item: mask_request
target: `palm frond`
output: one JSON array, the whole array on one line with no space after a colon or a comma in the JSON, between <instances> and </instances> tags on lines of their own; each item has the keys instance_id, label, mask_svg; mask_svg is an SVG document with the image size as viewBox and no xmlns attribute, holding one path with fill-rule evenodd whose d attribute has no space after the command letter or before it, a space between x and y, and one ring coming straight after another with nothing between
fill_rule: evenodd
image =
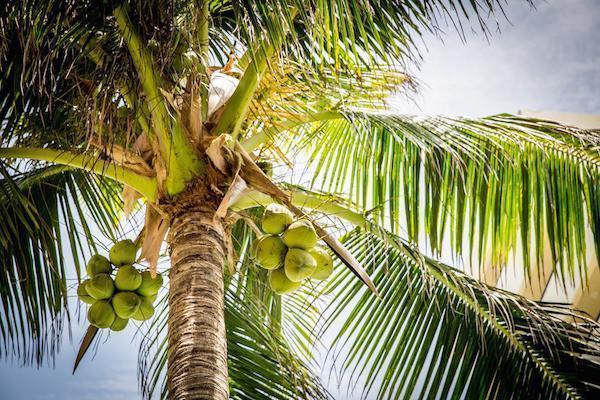
<instances>
[{"instance_id":1,"label":"palm frond","mask_svg":"<svg viewBox=\"0 0 600 400\"><path fill-rule=\"evenodd\" d=\"M498 23L494 18L495 14L503 15L503 1L489 1L483 2L461 1L449 3L442 1L404 1L336 0L332 1L274 0L251 2L234 0L213 3L211 9L214 26L229 33L252 50L257 37L263 36L273 43L277 42L277 36L293 26L282 52L286 57L301 61L308 68L317 70L331 65L336 70L361 71L361 65L387 64L392 65L400 61L405 63L418 60L417 39L426 33L439 33L441 28L451 26L462 35L464 27L480 29L486 34L490 32L489 26L497 27Z\"/></svg>"},{"instance_id":2,"label":"palm frond","mask_svg":"<svg viewBox=\"0 0 600 400\"><path fill-rule=\"evenodd\" d=\"M25 0L9 2L0 15L0 60L3 66L0 76L0 120L3 124L3 142L20 135L14 130L24 124L55 125L55 118L69 119L74 129L52 137L66 145L81 144L90 132L97 131L109 137L116 123L136 127L135 112L125 122L120 116L124 96L134 93L142 93L140 81L112 15L113 8L123 3L129 3L131 21L139 31L141 41L147 45L156 68L161 74L167 91L178 85L180 79L200 69L201 51L193 39L198 3L193 1L147 0L134 2L98 2ZM347 75L359 80L374 67L419 59L415 40L427 32L438 33L441 26L452 25L460 33L467 24L473 23L484 32L490 32L488 25L497 26L494 15L503 15L502 0L494 0L480 3L463 0L449 4L442 0L406 2L402 1L338 0L333 1L289 0L249 1L229 0L209 3L210 21L209 46L212 60L223 63L232 50L249 49L249 56L255 57L260 39L274 44L286 36L285 44L278 53L280 60L299 64L299 76Z\"/></svg>"},{"instance_id":3,"label":"palm frond","mask_svg":"<svg viewBox=\"0 0 600 400\"><path fill-rule=\"evenodd\" d=\"M231 361L230 374L232 392L233 398L312 398L319 399L328 397L327 392L320 383L319 379L309 367L307 363L300 358L287 342L285 336L273 329L273 325L261 322L259 318L261 313L238 299L233 298L230 303L235 306L228 308L226 319L228 326L228 344L229 356Z\"/></svg>"},{"instance_id":4,"label":"palm frond","mask_svg":"<svg viewBox=\"0 0 600 400\"><path fill-rule=\"evenodd\" d=\"M501 115L480 119L448 118L442 117L422 118L375 112L351 111L340 113L339 118L328 116L326 120L298 127L287 138L297 151L299 142L310 155L309 170L314 171L313 187L345 197L372 213L382 225L416 243L424 232L434 254L438 254L448 241L456 257L466 254L473 266L489 262L498 269L506 264L511 253L519 244L533 252L523 250L523 265L529 279L534 272L531 267L533 261L541 262L545 237L549 238L554 264L562 282L574 279L575 273L585 271L585 231L589 226L594 234L594 246L599 249L600 235L598 220L600 209L597 188L600 184L600 139L597 133L564 126L553 122Z\"/></svg>"},{"instance_id":5,"label":"palm frond","mask_svg":"<svg viewBox=\"0 0 600 400\"><path fill-rule=\"evenodd\" d=\"M248 115L245 148L252 151L259 143L267 144L276 138L277 132L310 122L313 115L330 114L334 119L339 116L335 110L351 107L356 108L383 109L390 96L401 93L410 94L416 92L416 84L410 76L400 70L392 68L384 69L372 68L362 73L359 77L341 72L335 72L328 68L316 75L303 72L302 65L292 62L287 62L275 70L270 70L262 79Z\"/></svg>"},{"instance_id":6,"label":"palm frond","mask_svg":"<svg viewBox=\"0 0 600 400\"><path fill-rule=\"evenodd\" d=\"M2 308L0 315L0 356L16 358L25 364L39 365L45 357L53 357L57 351L65 320L70 318L67 299L69 287L74 277L78 278L87 253L95 247L92 229L98 229L110 237L114 237L120 204L118 188L114 183L60 166L41 166L21 172L1 163L0 168L0 251L0 301Z\"/></svg>"},{"instance_id":7,"label":"palm frond","mask_svg":"<svg viewBox=\"0 0 600 400\"><path fill-rule=\"evenodd\" d=\"M0 17L2 44L0 48L0 60L3 66L0 76L0 94L2 99L0 109L0 119L3 123L0 144L12 144L14 139L51 141L56 145L70 146L82 143L94 118L98 120L98 110L103 108L114 93L114 87L112 83L125 68L121 69L118 64L106 63L104 68L100 68L89 60L78 44L92 32L104 31L110 9L101 2L84 3L80 2L46 2L37 0L8 2ZM32 137L26 126L45 130L43 137ZM78 129L54 130L59 122L63 126L68 123ZM121 62L120 66L126 66L127 62Z\"/></svg>"},{"instance_id":8,"label":"palm frond","mask_svg":"<svg viewBox=\"0 0 600 400\"><path fill-rule=\"evenodd\" d=\"M334 340L333 353L338 363L342 363L343 374L348 382L356 382L359 376L366 384L363 391L363 397L375 395L379 398L477 398L510 399L517 398L540 399L593 398L600 393L597 378L600 368L600 339L597 335L598 323L587 319L579 326L560 320L561 314L570 314L566 307L533 302L513 294L486 286L460 272L427 257L391 233L381 230L371 232L355 229L344 238L344 243L368 269L378 285L382 298L376 298L354 281L347 271L343 271L329 284L333 294L332 304L326 315L329 330L340 329Z\"/></svg>"}]
</instances>

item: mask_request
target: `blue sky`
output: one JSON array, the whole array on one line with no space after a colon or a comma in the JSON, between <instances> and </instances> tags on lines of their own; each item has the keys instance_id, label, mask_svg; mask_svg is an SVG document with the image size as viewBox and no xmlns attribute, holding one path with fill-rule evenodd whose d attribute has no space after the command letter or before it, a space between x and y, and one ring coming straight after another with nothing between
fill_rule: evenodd
<instances>
[{"instance_id":1,"label":"blue sky","mask_svg":"<svg viewBox=\"0 0 600 400\"><path fill-rule=\"evenodd\" d=\"M538 5L537 11L530 12L524 1L513 0L507 10L512 24L501 21L502 32L493 34L488 41L481 35L467 34L467 43L463 44L454 32L449 31L443 42L431 37L425 38L424 61L420 70L412 72L422 82L420 95L415 99L417 104L408 104L401 98L392 100L391 106L407 113L460 115L477 117L502 112L516 112L520 109L578 112L600 114L600 30L597 25L600 20L600 2L596 0L549 0ZM9 361L0 361L0 399L37 399L130 399L137 398L137 376L136 372L138 341L132 328L118 334L114 334L101 344L94 358L86 357L75 377L71 375L72 364L85 327L83 323L73 325L73 342L66 337L54 368L46 365L40 369L22 368ZM338 393L336 381L330 383L332 393Z\"/></svg>"}]
</instances>

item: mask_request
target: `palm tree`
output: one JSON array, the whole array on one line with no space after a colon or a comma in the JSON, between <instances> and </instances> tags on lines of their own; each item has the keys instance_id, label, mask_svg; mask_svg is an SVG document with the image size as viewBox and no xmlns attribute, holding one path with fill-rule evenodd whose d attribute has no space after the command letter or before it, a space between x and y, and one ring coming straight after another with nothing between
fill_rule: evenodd
<instances>
[{"instance_id":1,"label":"palm tree","mask_svg":"<svg viewBox=\"0 0 600 400\"><path fill-rule=\"evenodd\" d=\"M414 42L445 24L488 32L494 15L502 15L503 1L225 0L110 2L21 0L9 1L0 15L0 175L0 303L0 355L35 365L56 354L65 326L70 320L68 275L74 268L79 278L83 258L96 249L95 234L115 240L125 235L119 222L125 208L137 230L137 241L151 270L156 271L164 238L169 245L168 292L151 323L145 325L139 365L142 393L177 399L274 398L329 398L312 363L326 337L332 337L325 357L350 382L363 381L362 395L380 398L591 398L600 394L600 340L598 323L559 304L535 302L487 285L436 259L445 243L457 258L470 259L475 269L488 262L500 269L515 248L523 246L522 266L531 279L549 242L556 273L564 284L585 268L585 228L592 229L596 255L600 254L600 138L599 133L506 114L480 119L406 116L387 111L384 102L392 93L412 93L417 87L405 70L421 59ZM269 288L267 272L253 265L249 251L263 207L273 202L283 203L298 216L310 218L338 261L334 277L324 285L309 284L290 296L278 296ZM298 182L291 173L301 168L304 162L311 182ZM83 342L82 353L99 332L91 327ZM423 236L432 251L423 252Z\"/></svg>"}]
</instances>

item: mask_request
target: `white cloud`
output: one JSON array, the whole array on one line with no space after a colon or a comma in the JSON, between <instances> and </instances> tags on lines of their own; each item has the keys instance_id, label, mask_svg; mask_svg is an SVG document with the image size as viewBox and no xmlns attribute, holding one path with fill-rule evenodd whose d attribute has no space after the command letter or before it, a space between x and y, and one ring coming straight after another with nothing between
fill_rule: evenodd
<instances>
[{"instance_id":1,"label":"white cloud","mask_svg":"<svg viewBox=\"0 0 600 400\"><path fill-rule=\"evenodd\" d=\"M502 34L494 33L489 43L481 36L468 35L467 43L463 44L452 31L444 38L445 44L435 37L427 37L426 42L428 49L421 70L414 73L424 84L417 102L419 108L407 104L401 99L395 99L393 106L405 112L418 113L481 116L502 112L516 112L522 108L542 110L600 113L600 30L596 24L600 19L600 3L594 0L580 0L556 1L540 3L536 11L531 12L523 3L511 3L508 14L512 24L501 23Z\"/></svg>"}]
</instances>

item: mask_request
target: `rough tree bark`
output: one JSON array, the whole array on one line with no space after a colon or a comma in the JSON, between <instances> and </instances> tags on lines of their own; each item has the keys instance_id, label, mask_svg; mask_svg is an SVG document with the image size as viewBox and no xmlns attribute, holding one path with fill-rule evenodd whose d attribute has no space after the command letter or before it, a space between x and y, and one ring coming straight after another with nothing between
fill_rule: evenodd
<instances>
[{"instance_id":1,"label":"rough tree bark","mask_svg":"<svg viewBox=\"0 0 600 400\"><path fill-rule=\"evenodd\" d=\"M170 399L228 399L227 353L224 314L224 293L223 270L226 255L225 232L222 222L214 217L219 199L212 199L205 192L186 196L184 201L179 201L175 204L171 213L171 228L169 238L171 254L168 331L168 387Z\"/></svg>"}]
</instances>

